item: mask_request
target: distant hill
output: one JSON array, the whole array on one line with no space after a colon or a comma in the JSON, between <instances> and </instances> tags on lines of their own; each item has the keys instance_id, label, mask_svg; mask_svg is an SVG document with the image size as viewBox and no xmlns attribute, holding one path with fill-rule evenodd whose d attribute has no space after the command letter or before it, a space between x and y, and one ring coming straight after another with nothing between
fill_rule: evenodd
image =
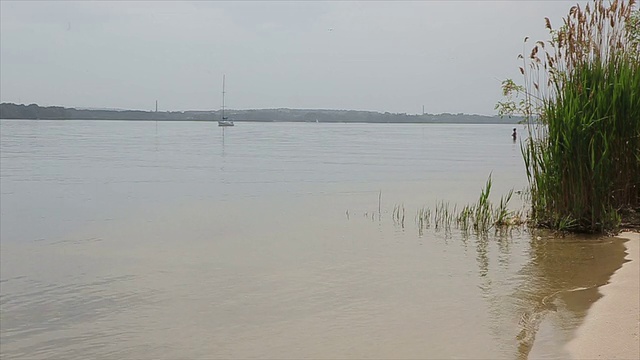
<instances>
[{"instance_id":1,"label":"distant hill","mask_svg":"<svg viewBox=\"0 0 640 360\"><path fill-rule=\"evenodd\" d=\"M446 113L438 114L408 115L404 113L384 113L369 111L316 109L282 109L226 110L228 115L233 121L270 122L304 122L359 123L457 123L490 124L516 124L522 118L501 118L497 116L491 116L467 114L452 114ZM10 103L1 103L0 108L0 119L63 120L115 120L202 121L215 121L221 118L220 111L190 111L158 112L131 110L99 109L84 109L57 107L41 107L35 104L26 105Z\"/></svg>"},{"instance_id":2,"label":"distant hill","mask_svg":"<svg viewBox=\"0 0 640 360\"><path fill-rule=\"evenodd\" d=\"M74 109L81 110L97 110L116 111L125 111L128 109L114 108L101 108L89 107L83 108L77 107Z\"/></svg>"}]
</instances>

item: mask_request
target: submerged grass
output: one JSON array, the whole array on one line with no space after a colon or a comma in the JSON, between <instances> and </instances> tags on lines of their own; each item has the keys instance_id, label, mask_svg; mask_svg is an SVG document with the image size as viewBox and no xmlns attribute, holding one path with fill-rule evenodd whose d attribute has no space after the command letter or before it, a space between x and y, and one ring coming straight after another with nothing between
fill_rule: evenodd
<instances>
[{"instance_id":1,"label":"submerged grass","mask_svg":"<svg viewBox=\"0 0 640 360\"><path fill-rule=\"evenodd\" d=\"M464 232L473 232L479 234L487 233L491 230L502 230L525 224L523 213L522 211L509 210L508 206L513 194L513 189L505 196L501 197L499 205L495 206L489 199L492 183L491 174L485 185L477 202L472 204L468 204L459 209L456 204L452 208L448 202L441 201L436 203L433 213L429 207L423 207L417 210L416 221L419 231L419 235L422 235L424 231L432 226L436 230L442 229L449 230L453 227Z\"/></svg>"},{"instance_id":2,"label":"submerged grass","mask_svg":"<svg viewBox=\"0 0 640 360\"><path fill-rule=\"evenodd\" d=\"M520 70L524 78L524 85L517 85L511 80L503 81L503 91L506 97L523 95L517 106L512 100L497 104L502 113L521 112L528 121L529 139L522 147L530 187L531 203L531 220L538 226L570 231L601 232L616 230L621 221L621 212L640 208L640 26L638 9L634 11L635 1L612 1L606 6L602 0L596 0L583 9L579 6L572 7L561 28L553 30L548 18L545 23L553 39L545 42L538 40Z\"/></svg>"},{"instance_id":3,"label":"submerged grass","mask_svg":"<svg viewBox=\"0 0 640 360\"><path fill-rule=\"evenodd\" d=\"M405 216L405 211L404 204L400 205L395 205L392 213L392 217L394 224L399 225L403 228L404 228Z\"/></svg>"},{"instance_id":4,"label":"submerged grass","mask_svg":"<svg viewBox=\"0 0 640 360\"><path fill-rule=\"evenodd\" d=\"M426 229L432 228L436 231L442 230L448 233L453 229L461 230L465 235L472 232L477 235L486 236L491 229L500 232L526 225L524 213L524 209L520 210L509 210L509 203L513 196L513 189L500 198L499 204L495 205L490 200L492 184L492 178L490 174L485 185L481 190L481 194L477 202L458 208L458 205L443 201L438 201L433 208L426 206L418 208L414 217L419 236L423 235ZM404 204L395 204L391 212L391 219L394 225L405 229L405 222L407 211ZM381 192L378 196L378 211L368 211L363 213L364 217L372 220L382 221ZM348 221L351 217L352 213L346 209L345 214ZM529 193L517 191L524 199Z\"/></svg>"}]
</instances>

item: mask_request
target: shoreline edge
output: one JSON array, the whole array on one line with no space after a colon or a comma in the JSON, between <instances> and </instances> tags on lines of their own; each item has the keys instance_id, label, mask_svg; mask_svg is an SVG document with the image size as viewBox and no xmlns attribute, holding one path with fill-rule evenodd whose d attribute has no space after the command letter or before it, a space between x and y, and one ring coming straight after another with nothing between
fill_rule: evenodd
<instances>
[{"instance_id":1,"label":"shoreline edge","mask_svg":"<svg viewBox=\"0 0 640 360\"><path fill-rule=\"evenodd\" d=\"M597 290L604 296L595 302L589 310L583 323L577 330L573 339L565 347L573 359L640 359L640 233L628 232L623 232L616 237L627 239L625 245L627 254L625 263L612 276L608 284L602 286Z\"/></svg>"}]
</instances>

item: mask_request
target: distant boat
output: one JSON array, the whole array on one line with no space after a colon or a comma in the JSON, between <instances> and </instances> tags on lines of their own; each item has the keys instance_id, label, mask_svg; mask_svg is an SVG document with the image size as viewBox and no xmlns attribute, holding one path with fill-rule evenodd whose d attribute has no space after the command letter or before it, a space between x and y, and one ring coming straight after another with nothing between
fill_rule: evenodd
<instances>
[{"instance_id":1,"label":"distant boat","mask_svg":"<svg viewBox=\"0 0 640 360\"><path fill-rule=\"evenodd\" d=\"M228 121L228 117L225 117L225 75L223 75L222 94L222 106L221 111L222 109L222 115L221 120L218 121L218 126L228 127L229 126L234 126L234 125L233 121L229 120Z\"/></svg>"}]
</instances>

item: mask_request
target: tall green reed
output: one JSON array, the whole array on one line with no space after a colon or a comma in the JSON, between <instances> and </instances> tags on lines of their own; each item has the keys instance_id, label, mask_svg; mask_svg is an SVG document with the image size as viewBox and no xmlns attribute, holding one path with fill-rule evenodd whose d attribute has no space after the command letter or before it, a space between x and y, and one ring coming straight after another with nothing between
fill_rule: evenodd
<instances>
[{"instance_id":1,"label":"tall green reed","mask_svg":"<svg viewBox=\"0 0 640 360\"><path fill-rule=\"evenodd\" d=\"M544 19L551 36L550 40L536 42L527 58L521 54L524 85L517 85L511 80L503 81L503 91L508 100L497 105L502 113L521 112L527 120L530 139L521 145L530 186L532 221L539 226L565 230L596 232L615 230L620 222L620 210L640 207L640 44L638 10L634 11L635 1L612 1L606 6L602 0L596 0L583 9L578 5L572 7L559 29L553 29L548 18ZM519 97L518 105L513 101L513 97Z\"/></svg>"}]
</instances>

